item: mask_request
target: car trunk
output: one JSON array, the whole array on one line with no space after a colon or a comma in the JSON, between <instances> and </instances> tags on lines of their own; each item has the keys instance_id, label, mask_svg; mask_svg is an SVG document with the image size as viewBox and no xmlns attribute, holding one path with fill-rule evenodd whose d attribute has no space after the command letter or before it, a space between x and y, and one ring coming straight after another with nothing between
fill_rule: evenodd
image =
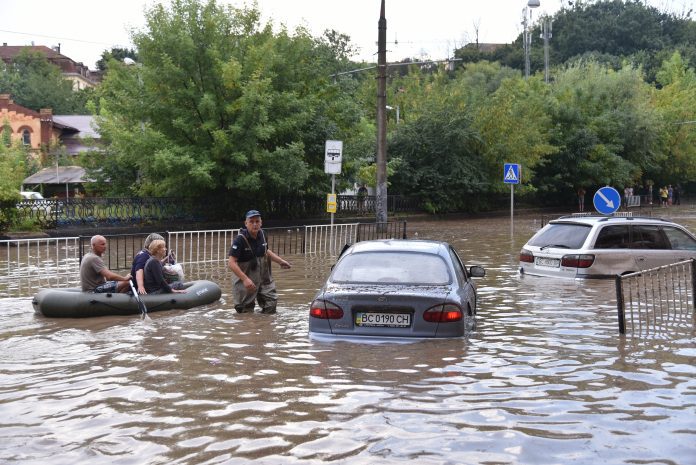
<instances>
[{"instance_id":1,"label":"car trunk","mask_svg":"<svg viewBox=\"0 0 696 465\"><path fill-rule=\"evenodd\" d=\"M347 293L333 293L326 298L341 307L344 313L342 319L329 321L332 333L338 335L348 335L382 337L435 337L438 333L438 326L459 326L455 323L446 323L428 322L423 319L423 314L427 309L445 302L449 292L449 288L438 287L437 292L427 289L410 288L406 291L400 287L398 291L392 286L367 286L358 293L353 290Z\"/></svg>"}]
</instances>

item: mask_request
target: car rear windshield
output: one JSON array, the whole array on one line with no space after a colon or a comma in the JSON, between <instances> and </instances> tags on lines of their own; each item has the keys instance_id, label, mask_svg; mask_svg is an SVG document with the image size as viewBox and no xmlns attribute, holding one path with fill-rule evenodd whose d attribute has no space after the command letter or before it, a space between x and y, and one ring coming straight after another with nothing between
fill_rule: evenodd
<instances>
[{"instance_id":1,"label":"car rear windshield","mask_svg":"<svg viewBox=\"0 0 696 465\"><path fill-rule=\"evenodd\" d=\"M541 247L558 247L572 249L578 249L582 247L591 229L591 225L579 224L557 223L559 224L549 224L529 241L529 245Z\"/></svg>"},{"instance_id":2,"label":"car rear windshield","mask_svg":"<svg viewBox=\"0 0 696 465\"><path fill-rule=\"evenodd\" d=\"M414 252L363 252L345 256L335 267L331 276L331 281L337 283L388 284L446 285L451 283L451 279L447 264L443 258L437 255Z\"/></svg>"}]
</instances>

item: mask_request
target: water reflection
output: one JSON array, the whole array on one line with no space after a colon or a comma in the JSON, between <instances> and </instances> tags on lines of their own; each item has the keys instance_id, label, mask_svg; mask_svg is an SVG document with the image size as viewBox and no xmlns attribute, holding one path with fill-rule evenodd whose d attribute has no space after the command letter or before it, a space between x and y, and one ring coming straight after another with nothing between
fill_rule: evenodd
<instances>
[{"instance_id":1,"label":"water reflection","mask_svg":"<svg viewBox=\"0 0 696 465\"><path fill-rule=\"evenodd\" d=\"M520 220L511 239L507 218L409 223L411 236L450 240L468 264L484 264L489 272L479 283L479 310L476 330L463 339L421 341L409 344L370 344L312 341L307 336L307 306L329 271L332 260L325 257L292 257L293 270L274 270L282 302L277 315L236 314L232 308L230 275L221 265L185 270L188 276L221 282L224 300L200 309L152 313L150 323L135 317L109 317L79 320L48 319L33 314L28 291L0 300L0 432L3 444L0 462L29 464L58 463L182 464L215 463L342 463L361 464L414 462L421 464L692 463L696 452L694 409L696 340L692 334L663 337L619 338L612 281L570 281L520 277L516 270L518 250L538 225L532 217Z\"/></svg>"}]
</instances>

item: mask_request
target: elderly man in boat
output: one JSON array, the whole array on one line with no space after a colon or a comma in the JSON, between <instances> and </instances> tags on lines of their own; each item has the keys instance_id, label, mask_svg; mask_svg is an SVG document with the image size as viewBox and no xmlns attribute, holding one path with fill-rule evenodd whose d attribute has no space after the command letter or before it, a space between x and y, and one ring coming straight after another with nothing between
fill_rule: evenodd
<instances>
[{"instance_id":1,"label":"elderly man in boat","mask_svg":"<svg viewBox=\"0 0 696 465\"><path fill-rule=\"evenodd\" d=\"M129 288L129 281L132 275L121 276L108 269L101 257L107 248L107 242L106 238L100 235L96 235L91 238L91 251L84 256L80 265L80 271L81 287L83 292L108 293L126 292Z\"/></svg>"}]
</instances>

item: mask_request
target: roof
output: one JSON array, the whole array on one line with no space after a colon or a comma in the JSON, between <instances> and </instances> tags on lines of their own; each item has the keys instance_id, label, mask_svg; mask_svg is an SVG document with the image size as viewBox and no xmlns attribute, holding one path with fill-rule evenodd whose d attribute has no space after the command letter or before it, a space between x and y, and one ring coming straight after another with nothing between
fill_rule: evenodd
<instances>
[{"instance_id":1,"label":"roof","mask_svg":"<svg viewBox=\"0 0 696 465\"><path fill-rule=\"evenodd\" d=\"M98 132L96 123L94 117L90 115L54 115L53 120L54 124L57 123L63 126L67 129L73 129L78 132L77 136L82 137L100 138L100 134Z\"/></svg>"},{"instance_id":2,"label":"roof","mask_svg":"<svg viewBox=\"0 0 696 465\"><path fill-rule=\"evenodd\" d=\"M408 252L422 252L438 254L442 247L446 245L445 242L426 240L398 239L389 239L385 240L374 240L358 242L352 246L352 253L369 251Z\"/></svg>"},{"instance_id":3,"label":"roof","mask_svg":"<svg viewBox=\"0 0 696 465\"><path fill-rule=\"evenodd\" d=\"M549 222L553 224L571 223L578 224L584 224L591 226L601 222L614 224L619 223L637 222L655 224L662 224L670 221L662 218L656 217L626 216L614 216L592 215L588 215L584 216L565 216Z\"/></svg>"},{"instance_id":4,"label":"roof","mask_svg":"<svg viewBox=\"0 0 696 465\"><path fill-rule=\"evenodd\" d=\"M93 182L93 180L88 178L84 168L77 166L60 166L56 167L45 168L30 176L24 179L23 184L59 184L74 183Z\"/></svg>"}]
</instances>

